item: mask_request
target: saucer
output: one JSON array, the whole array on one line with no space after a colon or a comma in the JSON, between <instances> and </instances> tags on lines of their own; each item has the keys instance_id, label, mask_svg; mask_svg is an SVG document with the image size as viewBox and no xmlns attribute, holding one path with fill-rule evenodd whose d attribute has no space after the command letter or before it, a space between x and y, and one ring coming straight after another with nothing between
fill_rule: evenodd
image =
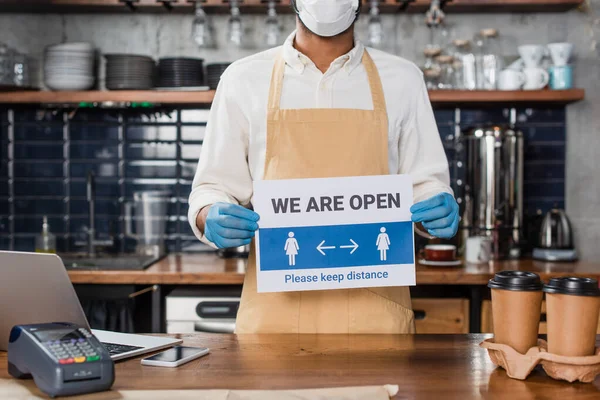
<instances>
[{"instance_id":1,"label":"saucer","mask_svg":"<svg viewBox=\"0 0 600 400\"><path fill-rule=\"evenodd\" d=\"M429 266L438 266L443 267L460 266L463 264L462 260L444 261L431 261L423 259L419 259L418 263L422 265Z\"/></svg>"}]
</instances>

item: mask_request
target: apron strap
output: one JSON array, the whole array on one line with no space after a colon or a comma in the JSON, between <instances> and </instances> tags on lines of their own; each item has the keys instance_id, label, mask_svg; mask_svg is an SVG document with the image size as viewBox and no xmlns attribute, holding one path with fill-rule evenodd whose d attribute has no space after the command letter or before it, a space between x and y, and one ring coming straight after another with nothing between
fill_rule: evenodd
<instances>
[{"instance_id":1,"label":"apron strap","mask_svg":"<svg viewBox=\"0 0 600 400\"><path fill-rule=\"evenodd\" d=\"M371 57L366 49L365 49L363 54L362 61L366 71L368 77L374 110L375 111L379 111L387 113L386 104L380 77L377 69Z\"/></svg>"},{"instance_id":2,"label":"apron strap","mask_svg":"<svg viewBox=\"0 0 600 400\"><path fill-rule=\"evenodd\" d=\"M371 57L365 48L363 55L362 62L366 71L370 88L374 110L387 113L384 94L379 74L375 65ZM285 66L285 62L282 55L278 55L276 59L272 72L268 101L268 110L279 110L282 90Z\"/></svg>"},{"instance_id":3,"label":"apron strap","mask_svg":"<svg viewBox=\"0 0 600 400\"><path fill-rule=\"evenodd\" d=\"M276 58L272 73L269 92L268 103L268 111L279 110L280 106L280 102L282 90L284 73L285 67L285 62L283 57L280 53Z\"/></svg>"}]
</instances>

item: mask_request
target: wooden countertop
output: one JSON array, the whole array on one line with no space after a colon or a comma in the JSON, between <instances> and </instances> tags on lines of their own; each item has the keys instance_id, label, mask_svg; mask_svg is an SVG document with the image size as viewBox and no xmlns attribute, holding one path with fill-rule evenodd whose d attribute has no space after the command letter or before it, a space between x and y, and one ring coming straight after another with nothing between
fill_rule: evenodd
<instances>
[{"instance_id":1,"label":"wooden countertop","mask_svg":"<svg viewBox=\"0 0 600 400\"><path fill-rule=\"evenodd\" d=\"M114 390L139 389L153 390L167 389L290 389L395 384L401 387L396 399L532 399L600 399L600 376L591 384L571 384L551 379L540 369L536 369L525 382L508 378L504 370L495 368L484 349L478 346L486 335L244 335L192 334L183 336L185 345L210 347L212 354L174 369L141 366L139 358L117 363ZM0 379L8 379L6 353L0 352ZM114 399L115 393L93 395L94 399ZM32 381L20 381L37 394Z\"/></svg>"},{"instance_id":2,"label":"wooden countertop","mask_svg":"<svg viewBox=\"0 0 600 400\"><path fill-rule=\"evenodd\" d=\"M192 254L170 255L143 271L69 271L69 275L73 283L78 284L156 284L179 285L205 285L209 284L234 285L243 283L246 259L222 259L214 253L198 253ZM555 276L576 275L600 278L600 262L553 263L527 260L515 260L511 261L499 261L481 265L468 264L464 266L443 268L417 265L417 284L426 285L485 285L495 272L512 269L536 272L545 280Z\"/></svg>"},{"instance_id":3,"label":"wooden countertop","mask_svg":"<svg viewBox=\"0 0 600 400\"><path fill-rule=\"evenodd\" d=\"M246 260L239 258L231 258L225 259L221 258L214 252L192 254L169 255L143 271L124 271L82 270L76 271L70 270L68 274L74 284L167 284L198 285L217 284L228 285L243 284Z\"/></svg>"}]
</instances>

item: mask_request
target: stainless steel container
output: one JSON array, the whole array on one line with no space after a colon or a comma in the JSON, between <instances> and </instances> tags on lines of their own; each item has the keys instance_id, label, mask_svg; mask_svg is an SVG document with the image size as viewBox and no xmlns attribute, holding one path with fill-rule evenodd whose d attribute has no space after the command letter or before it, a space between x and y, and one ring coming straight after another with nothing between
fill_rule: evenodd
<instances>
[{"instance_id":1,"label":"stainless steel container","mask_svg":"<svg viewBox=\"0 0 600 400\"><path fill-rule=\"evenodd\" d=\"M493 238L495 259L519 258L522 231L523 209L523 163L524 141L522 131L506 126L490 126L471 129L463 133L462 138L466 155L466 175L463 218L462 217L463 236L487 236Z\"/></svg>"},{"instance_id":2,"label":"stainless steel container","mask_svg":"<svg viewBox=\"0 0 600 400\"><path fill-rule=\"evenodd\" d=\"M125 203L125 218L126 236L133 238L137 240L137 254L150 255L158 257L165 254L165 248L164 243L167 218L167 209L171 196L169 192L163 191L142 191L144 192L134 192L133 203Z\"/></svg>"}]
</instances>

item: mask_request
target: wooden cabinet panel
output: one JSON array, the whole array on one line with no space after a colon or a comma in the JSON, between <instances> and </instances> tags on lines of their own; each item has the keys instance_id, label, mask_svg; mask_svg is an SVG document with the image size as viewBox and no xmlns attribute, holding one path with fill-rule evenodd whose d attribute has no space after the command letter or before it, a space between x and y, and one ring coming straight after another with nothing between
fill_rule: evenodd
<instances>
[{"instance_id":1,"label":"wooden cabinet panel","mask_svg":"<svg viewBox=\"0 0 600 400\"><path fill-rule=\"evenodd\" d=\"M414 298L412 302L415 315L416 331L418 334L423 333L448 334L469 333L469 299L438 298L434 299Z\"/></svg>"},{"instance_id":2,"label":"wooden cabinet panel","mask_svg":"<svg viewBox=\"0 0 600 400\"><path fill-rule=\"evenodd\" d=\"M493 333L492 309L490 300L485 300L482 302L481 313L481 333ZM540 334L547 334L546 309L546 304L545 299L542 303L542 312L540 324L539 329ZM600 320L598 326L597 333L600 334Z\"/></svg>"}]
</instances>

